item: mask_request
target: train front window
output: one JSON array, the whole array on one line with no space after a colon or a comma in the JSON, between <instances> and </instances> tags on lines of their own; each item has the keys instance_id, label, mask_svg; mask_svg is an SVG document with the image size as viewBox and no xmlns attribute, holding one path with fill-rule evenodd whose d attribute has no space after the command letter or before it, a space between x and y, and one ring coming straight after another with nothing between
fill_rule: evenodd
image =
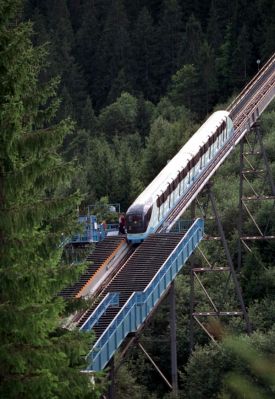
<instances>
[{"instance_id":1,"label":"train front window","mask_svg":"<svg viewBox=\"0 0 275 399\"><path fill-rule=\"evenodd\" d=\"M136 214L130 214L126 215L127 232L132 233L138 233L143 232L145 231L144 226L143 220L143 216L142 214L138 214L134 213Z\"/></svg>"},{"instance_id":2,"label":"train front window","mask_svg":"<svg viewBox=\"0 0 275 399\"><path fill-rule=\"evenodd\" d=\"M142 221L142 215L139 215L135 214L133 215L129 215L128 218L128 222L135 225L141 225Z\"/></svg>"}]
</instances>

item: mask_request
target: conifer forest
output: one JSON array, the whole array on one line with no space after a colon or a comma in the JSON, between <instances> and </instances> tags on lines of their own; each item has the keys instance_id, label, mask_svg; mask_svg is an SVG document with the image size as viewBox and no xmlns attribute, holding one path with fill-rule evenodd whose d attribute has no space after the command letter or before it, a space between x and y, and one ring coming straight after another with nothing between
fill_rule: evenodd
<instances>
[{"instance_id":1,"label":"conifer forest","mask_svg":"<svg viewBox=\"0 0 275 399\"><path fill-rule=\"evenodd\" d=\"M109 375L106 370L92 376L82 372L86 365L85 357L94 343L94 334L62 327L62 321L77 307L87 307L86 301L66 302L59 294L62 289L74 282L85 268L85 262L75 265L64 256L63 239L78 230L77 214L90 204L119 203L123 212L214 111L225 109L275 52L275 2L271 0L26 0L0 0L0 399L92 399L108 397ZM242 264L237 273L251 326L251 334L246 334L244 319L235 317L207 322L218 342L212 341L198 324L194 324L193 343L190 342L190 262L197 267L205 266L208 260L217 267L226 267L226 258L218 241L204 240L200 246L204 256L197 251L175 280L178 393L173 392L137 345L132 345L122 362L117 353L114 362L120 365L115 372L114 397L118 399L270 399L275 397L275 239L250 241L242 251ZM238 264L238 237L240 148L238 145L213 178L213 190L234 266ZM138 339L167 378L171 380L169 302L164 300ZM274 199L251 204L254 222L248 217L243 222L243 229L251 235L258 228L270 237L275 237ZM205 272L202 280L211 297L228 309L236 309L238 305L233 283L224 277ZM275 105L273 101L260 117L260 126L271 175L275 178ZM253 174L253 189L268 195L272 192L259 174ZM195 301L202 311L209 307L199 290ZM207 235L218 235L212 218L206 225ZM249 160L251 167L261 167L260 159Z\"/></svg>"}]
</instances>

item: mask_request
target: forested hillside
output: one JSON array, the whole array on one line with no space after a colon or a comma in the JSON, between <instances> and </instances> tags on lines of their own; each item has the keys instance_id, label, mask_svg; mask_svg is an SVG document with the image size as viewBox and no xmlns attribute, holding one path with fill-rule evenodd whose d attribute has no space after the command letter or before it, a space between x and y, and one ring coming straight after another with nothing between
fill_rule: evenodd
<instances>
[{"instance_id":1,"label":"forested hillside","mask_svg":"<svg viewBox=\"0 0 275 399\"><path fill-rule=\"evenodd\" d=\"M74 280L80 271L62 261L61 237L72 233L72 220L76 220L76 208L103 201L119 203L124 212L141 191L196 130L214 109L224 109L275 51L275 2L270 0L205 0L0 0L0 246L1 250L0 281L0 396L4 398L98 398L104 390L99 379L92 381L79 371L84 367L86 354L93 338L76 331L67 331L59 327L67 308L57 293ZM244 335L244 321L235 319L211 327L221 339L218 345L212 343L200 328L195 328L195 347L190 355L190 324L189 315L190 277L188 264L176 281L179 399L265 399L274 397L275 375L274 365L275 347L275 297L274 242L249 243L250 251L243 251L243 264L239 277L253 332L250 337ZM116 374L116 394L118 399L173 399L170 390L142 353L134 346ZM213 188L233 259L236 264L239 176L239 148L235 148L230 158L216 175ZM170 381L168 304L164 302L142 337L143 344ZM273 177L275 175L275 111L273 102L260 120ZM226 308L238 307L233 285L229 283L226 297L221 287L227 280L226 275L219 280L209 274L202 279L214 299L222 299ZM252 209L258 224L267 234L274 235L274 203L266 202ZM217 242L203 242L202 248L207 258L216 266L226 266L225 256ZM198 266L205 266L207 261L196 254L194 260ZM260 191L263 181L255 175L253 185ZM253 222L245 220L246 231L253 232ZM270 194L266 185L263 194Z\"/></svg>"},{"instance_id":2,"label":"forested hillside","mask_svg":"<svg viewBox=\"0 0 275 399\"><path fill-rule=\"evenodd\" d=\"M77 123L76 133L65 141L64 148L66 159L78 158L81 169L77 184L87 194L87 203L93 203L101 197L107 195L111 201L120 202L124 211L140 191L175 152L195 129L193 125L206 117L217 103L225 102L242 88L257 71L259 59L261 67L274 51L274 21L275 7L273 1L222 1L138 0L134 1L112 0L25 0L25 18L33 20L36 33L34 44L49 43L49 67L47 75L61 77L60 94L62 102L58 117L71 116ZM97 174L97 165L101 166L101 174Z\"/></svg>"}]
</instances>

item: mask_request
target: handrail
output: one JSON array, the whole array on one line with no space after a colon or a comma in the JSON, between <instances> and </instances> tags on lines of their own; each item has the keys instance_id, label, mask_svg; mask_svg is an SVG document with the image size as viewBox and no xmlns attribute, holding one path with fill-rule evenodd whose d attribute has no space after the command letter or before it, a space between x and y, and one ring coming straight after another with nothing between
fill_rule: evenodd
<instances>
[{"instance_id":1,"label":"handrail","mask_svg":"<svg viewBox=\"0 0 275 399\"><path fill-rule=\"evenodd\" d=\"M96 323L97 323L101 316L105 313L108 308L114 306L118 306L119 304L119 293L115 292L111 293L108 293L92 313L85 322L80 328L80 330L87 331L91 330Z\"/></svg>"},{"instance_id":2,"label":"handrail","mask_svg":"<svg viewBox=\"0 0 275 399\"><path fill-rule=\"evenodd\" d=\"M199 243L203 237L204 223L202 219L197 219L190 228L162 266L158 272L147 286L143 292L133 292L128 300L97 341L92 349L87 356L90 364L87 368L97 371L105 367L107 363L127 335L131 332L136 331L141 324L142 324L161 297L193 251Z\"/></svg>"},{"instance_id":3,"label":"handrail","mask_svg":"<svg viewBox=\"0 0 275 399\"><path fill-rule=\"evenodd\" d=\"M268 71L270 67L275 60L275 53L274 53L253 78L249 82L242 90L238 95L231 103L228 107L226 111L231 112L241 100L247 93L249 87L253 87L255 83L258 79L259 77L263 76L264 72Z\"/></svg>"}]
</instances>

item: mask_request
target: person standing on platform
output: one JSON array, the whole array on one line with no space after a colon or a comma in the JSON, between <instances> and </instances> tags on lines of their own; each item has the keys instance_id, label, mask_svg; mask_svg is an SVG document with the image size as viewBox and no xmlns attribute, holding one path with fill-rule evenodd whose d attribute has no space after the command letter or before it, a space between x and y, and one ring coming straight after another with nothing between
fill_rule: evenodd
<instances>
[{"instance_id":1,"label":"person standing on platform","mask_svg":"<svg viewBox=\"0 0 275 399\"><path fill-rule=\"evenodd\" d=\"M126 234L125 226L126 222L124 214L121 214L119 218L119 234Z\"/></svg>"}]
</instances>

